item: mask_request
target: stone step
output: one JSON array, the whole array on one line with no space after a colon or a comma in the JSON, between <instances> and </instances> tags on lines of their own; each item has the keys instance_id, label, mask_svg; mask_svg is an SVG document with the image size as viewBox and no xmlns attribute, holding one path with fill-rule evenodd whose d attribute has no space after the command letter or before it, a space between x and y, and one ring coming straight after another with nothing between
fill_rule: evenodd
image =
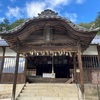
<instances>
[{"instance_id":1,"label":"stone step","mask_svg":"<svg viewBox=\"0 0 100 100\"><path fill-rule=\"evenodd\" d=\"M18 97L17 100L80 100L78 98L72 97Z\"/></svg>"},{"instance_id":2,"label":"stone step","mask_svg":"<svg viewBox=\"0 0 100 100\"><path fill-rule=\"evenodd\" d=\"M53 87L48 86L42 87L44 86L39 87L41 86L35 87L27 87L27 86L23 88L28 89L43 89L41 88L46 89L70 89L68 90L75 88L73 89L77 89L77 87L66 87L68 86L64 87L55 87L57 86Z\"/></svg>"},{"instance_id":3,"label":"stone step","mask_svg":"<svg viewBox=\"0 0 100 100\"><path fill-rule=\"evenodd\" d=\"M61 86L65 87L63 86L67 87L65 86L70 87L76 87L76 84L65 84L53 83L41 83L43 84L39 83L35 83L31 84L26 84L26 86L36 86L34 87L41 86L59 86L57 87Z\"/></svg>"},{"instance_id":4,"label":"stone step","mask_svg":"<svg viewBox=\"0 0 100 100\"><path fill-rule=\"evenodd\" d=\"M59 85L61 86L55 85L35 85L37 86L33 85L25 85L28 87L42 87L40 86L45 87L45 86L54 87L77 87L75 86L71 85L73 86L67 85Z\"/></svg>"},{"instance_id":5,"label":"stone step","mask_svg":"<svg viewBox=\"0 0 100 100\"><path fill-rule=\"evenodd\" d=\"M56 84L52 83L46 84L48 83L44 84L46 83L40 84L41 83L37 84L38 83L34 84L26 84L26 85L22 91L17 99L18 100L33 100L31 99L36 100L78 100L78 93L77 86L74 84L68 85L70 84L66 85L68 84Z\"/></svg>"},{"instance_id":6,"label":"stone step","mask_svg":"<svg viewBox=\"0 0 100 100\"><path fill-rule=\"evenodd\" d=\"M53 92L59 93L63 93L72 94L76 93L75 94L79 91L75 90L56 90L58 89L52 90L49 89L45 90L47 89L42 90L44 89L40 90L42 89L31 90L27 89L29 90L25 89L21 91L24 93L37 93L48 92L52 93L51 92L55 93Z\"/></svg>"},{"instance_id":7,"label":"stone step","mask_svg":"<svg viewBox=\"0 0 100 100\"><path fill-rule=\"evenodd\" d=\"M57 85L59 84L55 85L51 84L53 85L50 84L50 85L45 84L47 85L43 84L30 84L32 85L27 85L23 88L28 89L46 89L44 88L48 89L46 88L51 89L74 89L72 88L77 89L76 85L71 84L73 85Z\"/></svg>"},{"instance_id":8,"label":"stone step","mask_svg":"<svg viewBox=\"0 0 100 100\"><path fill-rule=\"evenodd\" d=\"M57 97L78 97L78 94L74 93L76 94L63 93L59 93L53 92L55 93L45 92L41 93L43 92L39 93L20 93L20 96L30 96L28 97L37 96L44 96Z\"/></svg>"},{"instance_id":9,"label":"stone step","mask_svg":"<svg viewBox=\"0 0 100 100\"><path fill-rule=\"evenodd\" d=\"M78 90L76 88L72 89L74 88L70 89L66 88L25 88L22 90L32 90L30 91L35 90L41 90L42 92L42 90L55 91L55 90L58 91L63 91L68 92L66 91L72 92L76 92Z\"/></svg>"}]
</instances>

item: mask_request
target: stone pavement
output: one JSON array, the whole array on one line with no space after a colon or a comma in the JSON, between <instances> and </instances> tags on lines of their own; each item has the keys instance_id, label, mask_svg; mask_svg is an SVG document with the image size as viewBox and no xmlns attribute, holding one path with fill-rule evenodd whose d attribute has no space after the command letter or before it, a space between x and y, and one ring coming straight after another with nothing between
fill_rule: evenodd
<instances>
[{"instance_id":1,"label":"stone pavement","mask_svg":"<svg viewBox=\"0 0 100 100\"><path fill-rule=\"evenodd\" d=\"M0 84L0 100L11 100L12 90L13 85L11 84ZM16 96L19 94L24 84L17 84L17 87Z\"/></svg>"}]
</instances>

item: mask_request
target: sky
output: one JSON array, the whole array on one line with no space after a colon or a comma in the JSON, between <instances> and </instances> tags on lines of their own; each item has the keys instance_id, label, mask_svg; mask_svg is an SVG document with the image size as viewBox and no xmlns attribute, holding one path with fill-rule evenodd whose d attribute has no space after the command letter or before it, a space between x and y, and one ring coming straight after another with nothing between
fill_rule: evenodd
<instances>
[{"instance_id":1,"label":"sky","mask_svg":"<svg viewBox=\"0 0 100 100\"><path fill-rule=\"evenodd\" d=\"M88 23L95 20L98 14L99 11L100 13L100 0L95 0L97 1L91 0L0 0L0 22L2 22L4 18L7 18L9 21L11 23L21 18L27 19L25 18L31 18L38 15L38 13L42 13L40 12L46 9L50 9L53 10L58 13L58 15L70 20L74 23L76 23L76 24L81 22L86 23Z\"/></svg>"}]
</instances>

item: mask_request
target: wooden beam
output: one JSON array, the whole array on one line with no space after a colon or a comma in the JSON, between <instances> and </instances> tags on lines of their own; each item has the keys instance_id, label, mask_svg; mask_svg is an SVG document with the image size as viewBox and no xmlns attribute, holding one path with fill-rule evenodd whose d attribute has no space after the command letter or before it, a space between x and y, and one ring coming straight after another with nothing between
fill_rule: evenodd
<instances>
[{"instance_id":1,"label":"wooden beam","mask_svg":"<svg viewBox=\"0 0 100 100\"><path fill-rule=\"evenodd\" d=\"M77 81L77 75L76 70L77 66L76 59L76 53L74 53L73 58L74 71L74 79L76 83Z\"/></svg>"},{"instance_id":2,"label":"wooden beam","mask_svg":"<svg viewBox=\"0 0 100 100\"><path fill-rule=\"evenodd\" d=\"M30 45L29 47L28 45L24 47L19 48L22 50L20 50L21 54L23 51L23 53L28 52L34 50L32 51L36 50L34 51L41 51L39 50L44 51L64 51L69 52L67 51L73 52L77 52L77 46L48 46L50 45L46 46L34 46ZM12 47L12 49L13 49L13 48ZM15 49L15 51L16 51L16 50Z\"/></svg>"},{"instance_id":3,"label":"wooden beam","mask_svg":"<svg viewBox=\"0 0 100 100\"><path fill-rule=\"evenodd\" d=\"M6 47L2 47L3 51L2 60L0 68L0 83L2 79L2 74L4 65L5 55L5 53Z\"/></svg>"},{"instance_id":4,"label":"wooden beam","mask_svg":"<svg viewBox=\"0 0 100 100\"><path fill-rule=\"evenodd\" d=\"M16 90L17 77L18 72L19 60L19 55L21 54L17 53L16 60L15 72L14 79L13 87L12 94L12 100L15 100Z\"/></svg>"},{"instance_id":5,"label":"wooden beam","mask_svg":"<svg viewBox=\"0 0 100 100\"><path fill-rule=\"evenodd\" d=\"M82 94L84 94L84 80L83 69L82 62L81 51L81 47L80 43L77 44L78 52L78 56L77 54L78 58L78 64L80 71L80 82Z\"/></svg>"},{"instance_id":6,"label":"wooden beam","mask_svg":"<svg viewBox=\"0 0 100 100\"><path fill-rule=\"evenodd\" d=\"M100 46L97 46L98 56L99 64L99 68L100 66Z\"/></svg>"}]
</instances>

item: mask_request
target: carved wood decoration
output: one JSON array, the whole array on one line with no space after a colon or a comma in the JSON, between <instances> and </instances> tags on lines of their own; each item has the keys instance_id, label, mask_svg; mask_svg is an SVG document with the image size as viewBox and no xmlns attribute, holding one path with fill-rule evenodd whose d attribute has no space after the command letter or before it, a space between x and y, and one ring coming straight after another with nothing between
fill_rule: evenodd
<instances>
[{"instance_id":1,"label":"carved wood decoration","mask_svg":"<svg viewBox=\"0 0 100 100\"><path fill-rule=\"evenodd\" d=\"M52 42L52 27L51 27L48 25L47 24L44 28L44 41L49 43Z\"/></svg>"},{"instance_id":2,"label":"carved wood decoration","mask_svg":"<svg viewBox=\"0 0 100 100\"><path fill-rule=\"evenodd\" d=\"M32 19L27 21L18 27L12 30L5 32L0 32L0 34L7 42L13 50L17 52L16 48L16 44L17 38L19 41L20 47L20 53L27 53L34 50L37 51L45 51L45 52L49 50L50 51L62 51L62 47L65 51L77 51L76 47L77 45L77 41L80 41L80 43L82 46L82 51L84 51L88 46L96 34L97 32L97 30L89 30L74 24L70 21L64 18L59 16L54 11L48 10L44 10L46 11L40 12L42 13L37 16L39 17L35 17Z\"/></svg>"}]
</instances>

